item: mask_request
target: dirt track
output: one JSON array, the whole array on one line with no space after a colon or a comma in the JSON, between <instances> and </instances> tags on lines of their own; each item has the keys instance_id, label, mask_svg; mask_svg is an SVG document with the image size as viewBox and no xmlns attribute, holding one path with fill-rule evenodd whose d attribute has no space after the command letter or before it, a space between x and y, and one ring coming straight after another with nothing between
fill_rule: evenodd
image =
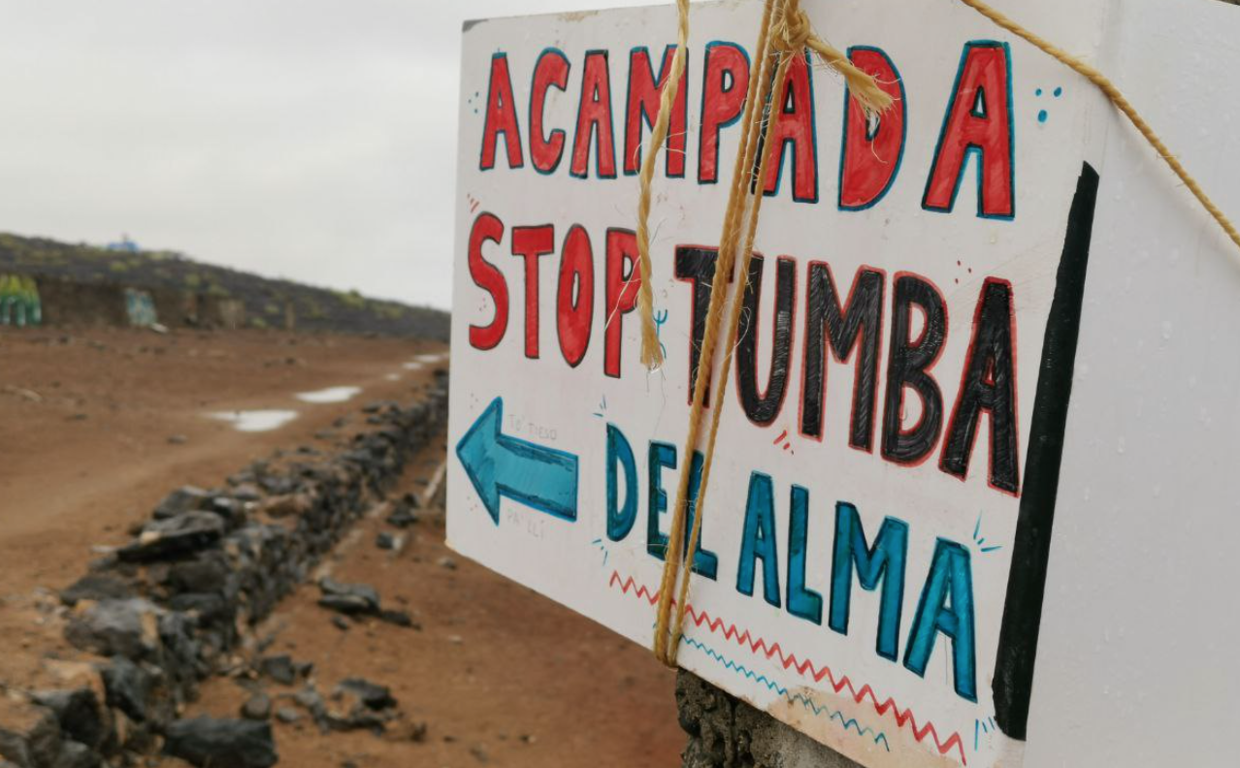
<instances>
[{"instance_id":1,"label":"dirt track","mask_svg":"<svg viewBox=\"0 0 1240 768\"><path fill-rule=\"evenodd\" d=\"M402 367L417 355L443 351L435 346L401 341L248 332L225 334L185 332L164 336L142 331L40 331L0 332L0 638L0 686L21 686L55 643L40 633L28 597L39 589L60 589L83 573L93 545L115 545L171 489L184 484L218 485L225 476L276 449L316 443L315 435L343 417L356 421L363 402L405 398L430 375L431 365L415 371ZM443 564L442 519L430 513L412 530L412 542L398 554L380 551L373 542L381 521L365 520L330 563L337 579L370 582L388 599L401 602L422 624L421 631L376 624L340 631L314 602L318 590L302 588L263 627L277 633L271 652L288 652L300 661L312 661L325 686L357 674L390 686L412 720L427 723L426 737L417 742L399 733L380 738L364 733L322 735L303 723L275 726L282 764L303 768L478 765L633 768L676 766L684 737L676 723L672 675L630 643L557 605L457 557L454 569ZM274 432L241 433L206 412L258 409L297 409L299 417ZM233 717L245 694L232 680L209 681L195 710ZM294 393L345 385L364 390L344 404L305 404ZM416 490L444 457L443 448L414 462L402 490Z\"/></svg>"}]
</instances>

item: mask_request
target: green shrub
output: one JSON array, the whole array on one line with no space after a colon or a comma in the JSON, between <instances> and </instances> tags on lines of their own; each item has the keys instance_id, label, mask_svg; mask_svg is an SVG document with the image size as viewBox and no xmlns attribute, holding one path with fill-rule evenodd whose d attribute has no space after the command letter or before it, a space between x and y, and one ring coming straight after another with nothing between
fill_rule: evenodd
<instances>
[{"instance_id":1,"label":"green shrub","mask_svg":"<svg viewBox=\"0 0 1240 768\"><path fill-rule=\"evenodd\" d=\"M333 291L334 295L346 306L355 309L361 309L365 307L367 303L366 299L355 289L345 292Z\"/></svg>"}]
</instances>

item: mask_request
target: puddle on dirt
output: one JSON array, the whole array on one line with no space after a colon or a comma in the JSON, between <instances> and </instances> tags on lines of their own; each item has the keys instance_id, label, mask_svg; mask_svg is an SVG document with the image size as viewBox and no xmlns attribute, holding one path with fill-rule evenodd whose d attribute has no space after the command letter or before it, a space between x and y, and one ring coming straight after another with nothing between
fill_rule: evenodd
<instances>
[{"instance_id":1,"label":"puddle on dirt","mask_svg":"<svg viewBox=\"0 0 1240 768\"><path fill-rule=\"evenodd\" d=\"M448 353L438 353L434 354L423 354L415 356L412 361L403 364L403 367L407 370L415 371L423 369L427 364L431 364L443 361L448 359Z\"/></svg>"},{"instance_id":2,"label":"puddle on dirt","mask_svg":"<svg viewBox=\"0 0 1240 768\"><path fill-rule=\"evenodd\" d=\"M362 387L352 386L338 386L317 391L300 393L296 394L296 398L303 402L316 404L337 403L348 401L362 391Z\"/></svg>"},{"instance_id":3,"label":"puddle on dirt","mask_svg":"<svg viewBox=\"0 0 1240 768\"><path fill-rule=\"evenodd\" d=\"M208 414L209 418L231 423L236 430L243 432L263 432L277 429L298 417L298 412L291 410L250 410L246 411L220 412Z\"/></svg>"}]
</instances>

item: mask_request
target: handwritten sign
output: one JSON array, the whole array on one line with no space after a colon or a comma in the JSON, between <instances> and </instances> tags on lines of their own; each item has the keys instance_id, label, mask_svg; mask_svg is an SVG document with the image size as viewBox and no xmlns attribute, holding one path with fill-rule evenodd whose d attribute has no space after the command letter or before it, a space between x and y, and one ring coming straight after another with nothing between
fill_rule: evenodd
<instances>
[{"instance_id":1,"label":"handwritten sign","mask_svg":"<svg viewBox=\"0 0 1240 768\"><path fill-rule=\"evenodd\" d=\"M1112 291L1103 306L1091 305L1097 270L1115 271L1118 254L1097 255L1103 220L1142 227L1140 212L1107 205L1106 170L1148 162L1097 90L1051 59L955 4L873 0L861 5L807 4L815 24L897 99L893 112L870 120L829 71L798 58L777 94L762 150L773 154L734 366L710 379L729 381L694 577L680 664L867 766L1021 765L1044 692L1034 684L1040 627L1051 603L1052 531L1068 506L1080 514L1080 479L1065 483L1065 452L1078 457L1085 436L1116 431L1115 407L1173 387L1156 376L1108 405L1096 393L1082 406L1074 382L1109 362L1105 341L1081 333L1099 312L1137 312ZM456 549L649 647L678 473L701 474L702 456L682 454L711 285L739 291L739 275L716 275L716 252L760 11L759 2L697 5L687 67L656 182L652 275L639 274L635 238L636 175L673 52L671 8L486 21L466 25L462 76L449 485L449 539ZM651 375L638 363L637 284L650 280L666 365ZM1073 7L1069 44L1101 34L1107 2ZM1028 24L1063 27L1065 4L1020 8ZM1204 230L1201 213L1174 199L1138 198ZM1194 244L1201 259L1222 248L1209 232ZM1240 283L1231 273L1220 279L1235 304Z\"/></svg>"}]
</instances>

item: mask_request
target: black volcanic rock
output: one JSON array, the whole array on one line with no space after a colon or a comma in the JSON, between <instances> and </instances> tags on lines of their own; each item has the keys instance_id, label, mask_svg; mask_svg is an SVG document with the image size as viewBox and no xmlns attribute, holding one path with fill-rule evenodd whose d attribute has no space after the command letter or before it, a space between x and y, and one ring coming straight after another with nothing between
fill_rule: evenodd
<instances>
[{"instance_id":1,"label":"black volcanic rock","mask_svg":"<svg viewBox=\"0 0 1240 768\"><path fill-rule=\"evenodd\" d=\"M164 751L168 755L180 758L200 768L269 768L277 763L278 759L270 725L265 722L200 717L190 720L182 720L171 724L167 730Z\"/></svg>"}]
</instances>

